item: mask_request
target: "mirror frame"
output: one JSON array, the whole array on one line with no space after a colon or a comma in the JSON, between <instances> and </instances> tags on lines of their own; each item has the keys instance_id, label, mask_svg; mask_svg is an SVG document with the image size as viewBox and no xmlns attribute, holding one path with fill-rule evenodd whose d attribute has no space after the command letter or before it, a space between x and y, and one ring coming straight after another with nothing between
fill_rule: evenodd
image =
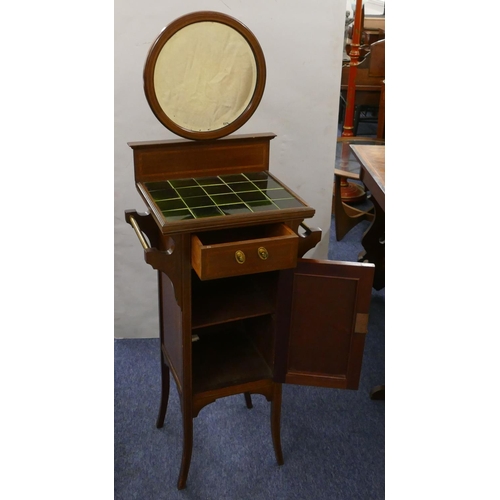
<instances>
[{"instance_id":1,"label":"mirror frame","mask_svg":"<svg viewBox=\"0 0 500 500\"><path fill-rule=\"evenodd\" d=\"M266 67L264 55L259 42L250 30L239 21L225 14L211 11L201 11L188 14L177 19L164 28L151 47L146 60L143 76L144 80L144 89L147 100L154 114L163 125L175 134L188 139L201 140L217 139L228 135L238 129L246 123L256 110L261 100L264 90L266 78ZM198 22L216 22L224 24L236 30L248 43L254 55L257 71L257 77L254 92L246 108L237 118L227 125L219 129L207 131L197 131L189 130L177 124L164 112L157 99L154 84L154 75L156 63L162 49L172 36L185 27Z\"/></svg>"}]
</instances>

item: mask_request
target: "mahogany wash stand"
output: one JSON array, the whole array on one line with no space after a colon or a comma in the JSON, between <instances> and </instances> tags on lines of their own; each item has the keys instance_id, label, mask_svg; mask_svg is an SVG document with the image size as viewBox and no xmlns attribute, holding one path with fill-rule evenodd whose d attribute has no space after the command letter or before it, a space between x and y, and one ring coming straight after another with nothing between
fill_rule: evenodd
<instances>
[{"instance_id":1,"label":"mahogany wash stand","mask_svg":"<svg viewBox=\"0 0 500 500\"><path fill-rule=\"evenodd\" d=\"M277 464L284 464L280 438L281 393L283 383L346 389L358 389L374 272L373 264L314 260L301 258L321 240L321 230L307 227L303 220L311 218L316 211L269 172L270 143L275 134L230 135L250 118L260 102L265 82L265 60L255 36L239 21L218 12L194 12L178 19L162 31L150 50L144 72L145 92L150 106L161 123L184 139L128 143L133 151L136 186L147 207L146 214L127 209L125 219L133 227L143 247L145 261L158 271L158 282L162 388L157 428L164 426L172 374L181 402L183 429L183 451L177 486L180 490L186 486L193 445L193 420L202 408L222 397L243 394L248 408L252 407L251 394L262 394L271 404L271 432ZM224 40L217 48L215 62L199 50L212 41ZM236 75L224 81L236 59ZM210 106L199 99L210 94ZM222 90L212 89L214 82L221 82ZM214 96L224 102L212 107ZM175 71L183 73L183 79L175 79ZM185 39L198 38L191 47ZM197 84L185 86L191 76ZM186 59L193 74L186 73ZM182 59L175 53L182 46ZM235 111L225 109L230 101ZM200 83L200 74L209 80Z\"/></svg>"}]
</instances>

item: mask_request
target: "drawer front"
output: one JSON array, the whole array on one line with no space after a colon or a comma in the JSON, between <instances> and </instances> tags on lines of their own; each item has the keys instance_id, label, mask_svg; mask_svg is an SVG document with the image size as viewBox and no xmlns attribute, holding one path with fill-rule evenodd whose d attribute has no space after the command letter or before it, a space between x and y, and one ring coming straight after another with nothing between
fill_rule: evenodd
<instances>
[{"instance_id":1,"label":"drawer front","mask_svg":"<svg viewBox=\"0 0 500 500\"><path fill-rule=\"evenodd\" d=\"M263 238L243 239L236 241L204 244L203 234L192 236L192 265L201 280L206 280L264 272L295 267L297 262L298 246L298 236L284 224L280 224L272 229L272 235Z\"/></svg>"}]
</instances>

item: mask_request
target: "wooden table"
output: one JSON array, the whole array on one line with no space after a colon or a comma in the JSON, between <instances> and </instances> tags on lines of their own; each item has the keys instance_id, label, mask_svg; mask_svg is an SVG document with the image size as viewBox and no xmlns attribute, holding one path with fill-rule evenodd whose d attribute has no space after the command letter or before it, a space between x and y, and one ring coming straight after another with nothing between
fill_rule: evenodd
<instances>
[{"instance_id":1,"label":"wooden table","mask_svg":"<svg viewBox=\"0 0 500 500\"><path fill-rule=\"evenodd\" d=\"M372 195L371 198L375 208L375 217L367 231L363 237L362 243L365 250L360 256L360 260L372 262L375 264L375 269L374 288L378 290L385 286L385 146L379 145L353 145L351 147L354 153L361 163L361 169L360 178ZM385 385L378 385L371 390L370 398L374 400L381 400L385 399Z\"/></svg>"},{"instance_id":2,"label":"wooden table","mask_svg":"<svg viewBox=\"0 0 500 500\"><path fill-rule=\"evenodd\" d=\"M385 145L352 145L351 148L361 164L360 178L370 192L372 201L375 209L375 216L370 226L364 235L362 241L364 249L358 260L371 262L375 264L375 268L374 289L379 290L385 286Z\"/></svg>"}]
</instances>

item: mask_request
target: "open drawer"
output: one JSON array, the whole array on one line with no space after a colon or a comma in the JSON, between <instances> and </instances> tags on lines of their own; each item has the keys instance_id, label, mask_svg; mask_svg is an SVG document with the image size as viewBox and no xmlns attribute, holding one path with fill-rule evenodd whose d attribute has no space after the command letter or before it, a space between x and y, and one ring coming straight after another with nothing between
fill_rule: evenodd
<instances>
[{"instance_id":1,"label":"open drawer","mask_svg":"<svg viewBox=\"0 0 500 500\"><path fill-rule=\"evenodd\" d=\"M292 268L296 266L298 251L298 236L287 226L281 223L205 232L192 235L192 243L191 247L192 257L192 266L201 280L206 280Z\"/></svg>"}]
</instances>

